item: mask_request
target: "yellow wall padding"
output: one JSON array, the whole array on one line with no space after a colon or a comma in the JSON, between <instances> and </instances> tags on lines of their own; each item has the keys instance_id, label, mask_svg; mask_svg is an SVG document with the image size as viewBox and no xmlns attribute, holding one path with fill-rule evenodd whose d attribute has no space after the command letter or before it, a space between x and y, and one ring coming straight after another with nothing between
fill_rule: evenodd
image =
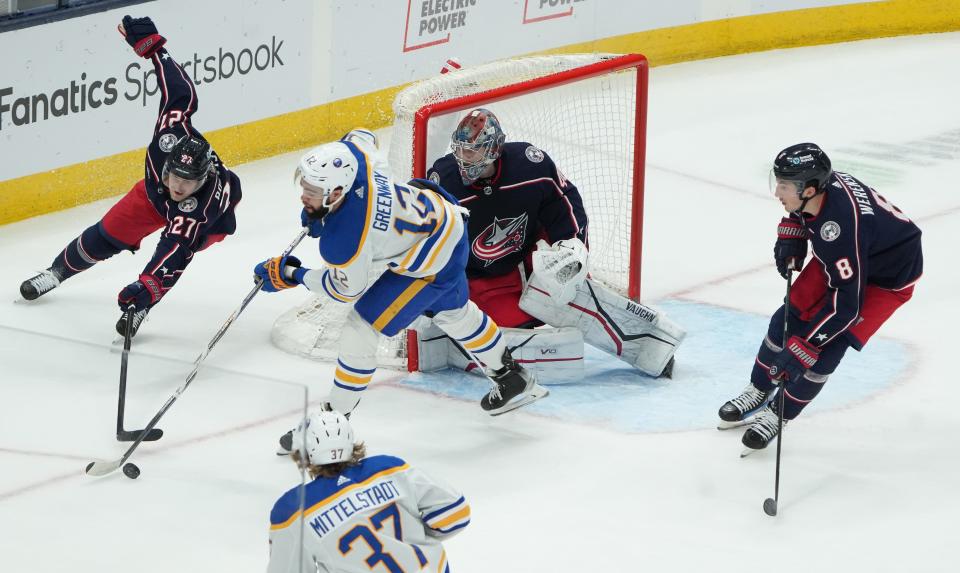
<instances>
[{"instance_id":1,"label":"yellow wall padding","mask_svg":"<svg viewBox=\"0 0 960 573\"><path fill-rule=\"evenodd\" d=\"M630 34L567 46L542 53L610 52L615 53L643 53L654 66L742 53L904 35L944 32L960 30L960 0L887 0L718 20ZM360 126L375 129L389 125L393 118L391 105L394 95L404 86L398 86L205 134L228 166L307 147L338 138L348 130ZM0 225L124 193L143 175L144 149L139 149L37 174L0 182Z\"/></svg>"}]
</instances>

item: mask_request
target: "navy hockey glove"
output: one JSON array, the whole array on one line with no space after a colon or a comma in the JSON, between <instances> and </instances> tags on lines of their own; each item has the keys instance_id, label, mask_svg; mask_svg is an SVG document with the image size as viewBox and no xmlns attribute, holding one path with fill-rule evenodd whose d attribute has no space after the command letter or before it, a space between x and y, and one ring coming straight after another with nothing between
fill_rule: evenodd
<instances>
[{"instance_id":1,"label":"navy hockey glove","mask_svg":"<svg viewBox=\"0 0 960 573\"><path fill-rule=\"evenodd\" d=\"M139 18L133 18L125 15L122 21L118 28L119 32L124 36L127 42L135 51L140 57L149 58L166 43L166 39L158 33L156 26L149 17Z\"/></svg>"},{"instance_id":2,"label":"navy hockey glove","mask_svg":"<svg viewBox=\"0 0 960 573\"><path fill-rule=\"evenodd\" d=\"M778 238L775 244L774 253L777 269L780 275L786 279L792 270L800 270L807 255L807 231L795 220L784 216L778 227Z\"/></svg>"},{"instance_id":3,"label":"navy hockey glove","mask_svg":"<svg viewBox=\"0 0 960 573\"><path fill-rule=\"evenodd\" d=\"M768 374L772 380L798 380L807 370L815 365L819 358L819 349L803 339L792 335L788 340L787 345L776 356L769 367Z\"/></svg>"},{"instance_id":4,"label":"navy hockey glove","mask_svg":"<svg viewBox=\"0 0 960 573\"><path fill-rule=\"evenodd\" d=\"M130 304L134 305L136 311L140 311L151 306L161 299L164 293L161 284L160 279L152 275L146 274L141 274L136 282L130 284L123 288L118 295L118 303L121 309L125 311Z\"/></svg>"},{"instance_id":5,"label":"navy hockey glove","mask_svg":"<svg viewBox=\"0 0 960 573\"><path fill-rule=\"evenodd\" d=\"M321 233L322 225L322 219L311 218L308 214L305 208L301 212L301 225L304 227L308 227L308 235L313 238L319 238Z\"/></svg>"},{"instance_id":6,"label":"navy hockey glove","mask_svg":"<svg viewBox=\"0 0 960 573\"><path fill-rule=\"evenodd\" d=\"M302 268L300 260L293 256L287 256L268 259L256 265L254 271L255 277L264 279L260 290L268 292L275 292L295 287L302 283L303 277L309 269Z\"/></svg>"}]
</instances>

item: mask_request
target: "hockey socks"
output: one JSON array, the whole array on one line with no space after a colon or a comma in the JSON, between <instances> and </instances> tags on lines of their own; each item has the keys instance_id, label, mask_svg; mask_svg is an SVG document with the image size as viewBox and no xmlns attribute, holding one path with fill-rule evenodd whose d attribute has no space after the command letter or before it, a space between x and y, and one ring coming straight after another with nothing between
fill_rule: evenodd
<instances>
[{"instance_id":1,"label":"hockey socks","mask_svg":"<svg viewBox=\"0 0 960 573\"><path fill-rule=\"evenodd\" d=\"M99 222L88 228L78 237L69 243L53 262L51 267L56 269L62 281L90 268L97 263L119 253L124 247L109 239L101 229Z\"/></svg>"}]
</instances>

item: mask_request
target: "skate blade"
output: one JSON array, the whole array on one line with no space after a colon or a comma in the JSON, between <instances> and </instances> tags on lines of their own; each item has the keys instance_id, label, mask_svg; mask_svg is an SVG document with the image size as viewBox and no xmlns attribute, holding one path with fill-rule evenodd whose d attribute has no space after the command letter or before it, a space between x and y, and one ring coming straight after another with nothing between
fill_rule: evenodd
<instances>
[{"instance_id":1,"label":"skate blade","mask_svg":"<svg viewBox=\"0 0 960 573\"><path fill-rule=\"evenodd\" d=\"M740 459L745 458L749 456L758 452L762 451L762 449L745 448L741 451L740 455Z\"/></svg>"},{"instance_id":2,"label":"skate blade","mask_svg":"<svg viewBox=\"0 0 960 573\"><path fill-rule=\"evenodd\" d=\"M717 426L717 430L723 431L738 428L749 425L752 421L751 418L749 418L739 421L732 422L724 421L720 421Z\"/></svg>"},{"instance_id":3,"label":"skate blade","mask_svg":"<svg viewBox=\"0 0 960 573\"><path fill-rule=\"evenodd\" d=\"M510 402L500 409L487 412L492 416L497 416L512 411L536 401L549 395L549 390L539 384L535 384L531 391L521 397Z\"/></svg>"}]
</instances>

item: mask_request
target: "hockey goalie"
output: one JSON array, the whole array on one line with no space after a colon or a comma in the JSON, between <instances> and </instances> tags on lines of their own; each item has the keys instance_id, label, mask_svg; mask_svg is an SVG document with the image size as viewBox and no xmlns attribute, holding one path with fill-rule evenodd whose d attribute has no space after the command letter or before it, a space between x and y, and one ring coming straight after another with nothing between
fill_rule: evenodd
<instances>
[{"instance_id":1,"label":"hockey goalie","mask_svg":"<svg viewBox=\"0 0 960 573\"><path fill-rule=\"evenodd\" d=\"M451 193L469 211L468 228L471 250L467 269L471 299L503 328L514 358L539 373L540 379L552 383L582 381L584 341L627 363L650 377L671 377L674 354L686 332L658 310L627 299L589 278L588 220L579 191L573 182L565 178L548 154L529 142L508 142L495 114L481 107L467 113L458 124L451 138L452 152L438 159L429 171L429 178ZM419 370L430 371L449 367L471 369L471 360L426 320L417 323Z\"/></svg>"}]
</instances>

